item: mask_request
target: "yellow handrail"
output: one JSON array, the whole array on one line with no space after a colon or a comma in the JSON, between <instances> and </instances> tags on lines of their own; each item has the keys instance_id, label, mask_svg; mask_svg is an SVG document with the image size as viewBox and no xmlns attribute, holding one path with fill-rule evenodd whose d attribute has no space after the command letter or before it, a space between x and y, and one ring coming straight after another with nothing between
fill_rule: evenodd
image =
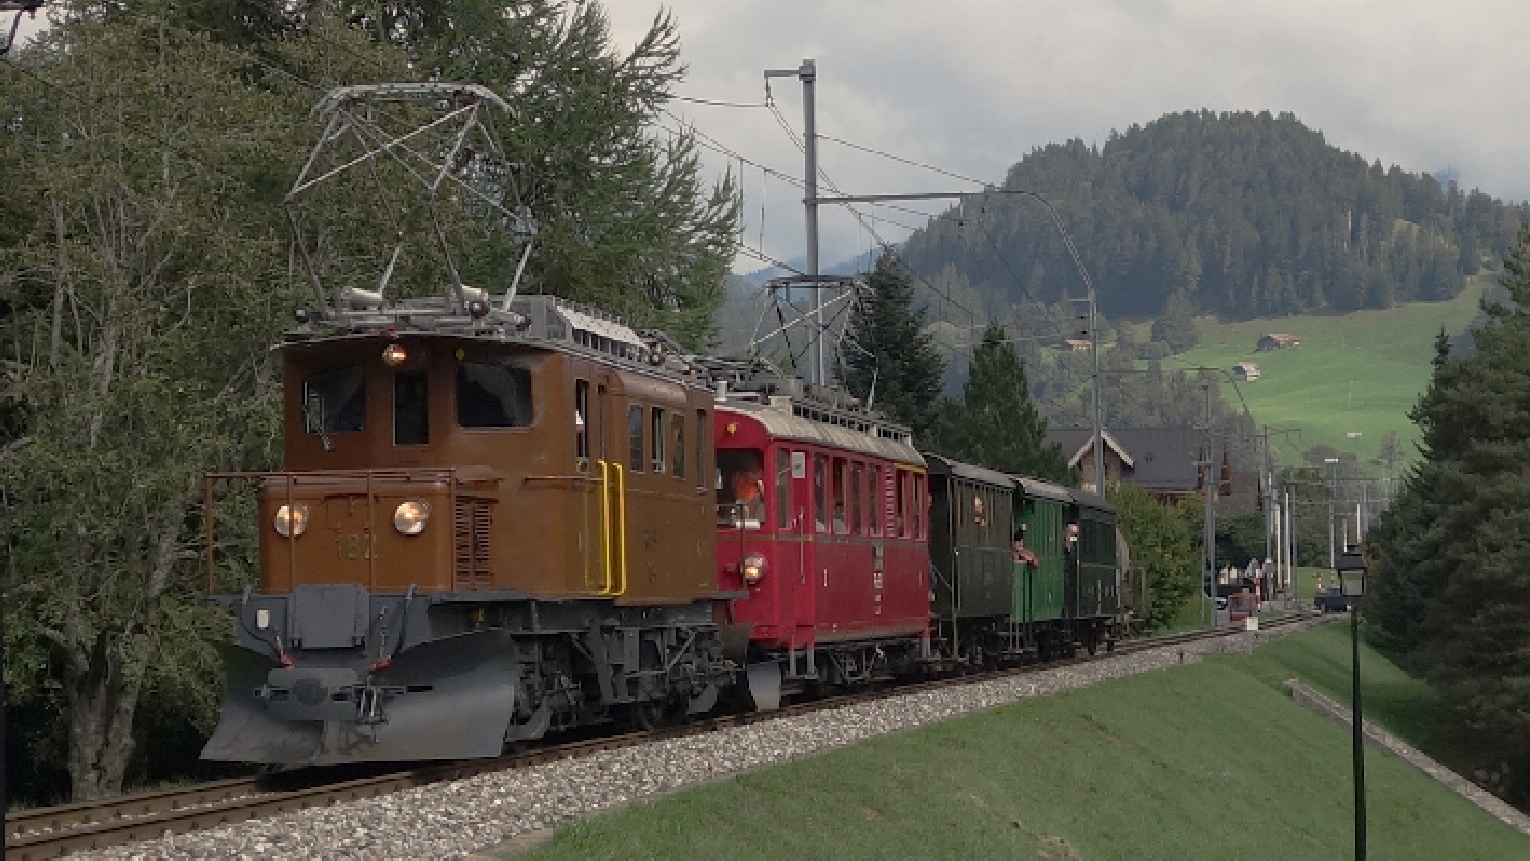
<instances>
[{"instance_id":1,"label":"yellow handrail","mask_svg":"<svg viewBox=\"0 0 1530 861\"><path fill-rule=\"evenodd\" d=\"M625 469L621 463L615 464L617 477L618 509L618 551L620 555L620 588L614 591L614 595L624 595L627 590L628 578L628 566L626 528L627 524L625 476Z\"/></svg>"},{"instance_id":2,"label":"yellow handrail","mask_svg":"<svg viewBox=\"0 0 1530 861\"><path fill-rule=\"evenodd\" d=\"M602 460L597 460L600 470L601 504L601 557L605 583L605 587L598 594L603 595L611 594L611 576L612 572L610 538L611 519L609 485L609 462Z\"/></svg>"}]
</instances>

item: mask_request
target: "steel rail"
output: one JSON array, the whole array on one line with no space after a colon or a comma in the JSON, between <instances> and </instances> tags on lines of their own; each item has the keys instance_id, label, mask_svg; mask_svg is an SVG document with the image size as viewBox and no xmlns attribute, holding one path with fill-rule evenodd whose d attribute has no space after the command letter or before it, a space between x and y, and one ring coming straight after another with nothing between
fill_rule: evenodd
<instances>
[{"instance_id":1,"label":"steel rail","mask_svg":"<svg viewBox=\"0 0 1530 861\"><path fill-rule=\"evenodd\" d=\"M1240 629L1227 628L1133 639L1112 650L1065 659L945 677L785 705L773 711L723 715L680 726L618 734L521 751L494 758L436 764L364 777L286 789L275 787L283 775L223 780L180 789L145 792L103 800L21 811L6 815L5 861L31 861L61 857L73 851L101 849L257 819L281 813L375 797L410 788L487 773L517 769L650 742L683 737L935 689L974 684L1029 673L1106 660L1143 651L1245 633ZM1261 630L1277 629L1311 618L1302 613L1262 622ZM285 776L302 778L305 771Z\"/></svg>"}]
</instances>

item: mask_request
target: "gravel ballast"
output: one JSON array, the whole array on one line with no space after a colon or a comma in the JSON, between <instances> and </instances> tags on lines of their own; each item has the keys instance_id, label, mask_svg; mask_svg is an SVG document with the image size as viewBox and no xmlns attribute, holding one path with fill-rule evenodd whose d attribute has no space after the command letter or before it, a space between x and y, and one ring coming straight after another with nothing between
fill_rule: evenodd
<instances>
[{"instance_id":1,"label":"gravel ballast","mask_svg":"<svg viewBox=\"0 0 1530 861\"><path fill-rule=\"evenodd\" d=\"M878 735L938 721L1035 696L1041 696L1194 661L1207 652L1244 651L1253 645L1245 634L1124 654L1093 662L1026 673L1006 678L927 690L683 738L655 742L527 768L425 786L376 798L278 815L269 818L71 856L116 859L204 858L382 859L457 858L584 815L718 778L851 744ZM1305 623L1258 635L1277 636L1307 627Z\"/></svg>"}]
</instances>

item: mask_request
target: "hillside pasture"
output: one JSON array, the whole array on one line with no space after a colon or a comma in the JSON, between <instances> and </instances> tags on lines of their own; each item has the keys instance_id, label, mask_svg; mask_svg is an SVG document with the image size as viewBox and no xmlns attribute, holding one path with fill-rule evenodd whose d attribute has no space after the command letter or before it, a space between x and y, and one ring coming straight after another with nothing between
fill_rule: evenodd
<instances>
[{"instance_id":1,"label":"hillside pasture","mask_svg":"<svg viewBox=\"0 0 1530 861\"><path fill-rule=\"evenodd\" d=\"M1345 314L1311 315L1222 323L1210 317L1199 320L1200 344L1172 360L1179 366L1202 365L1230 370L1238 362L1254 362L1262 371L1259 380L1237 384L1257 423L1297 432L1273 437L1277 459L1284 464L1299 464L1301 452L1324 443L1359 454L1363 465L1376 458L1384 437L1391 431L1399 433L1404 463L1416 457L1417 429L1406 415L1430 379L1435 338L1442 324L1449 335L1461 332L1475 315L1482 290L1494 281L1492 274L1470 278L1466 288L1456 299L1435 303L1415 302L1387 310L1365 310ZM1299 347L1262 353L1256 350L1258 339L1268 333L1290 333L1301 340ZM1239 393L1224 379L1223 394L1236 408Z\"/></svg>"}]
</instances>

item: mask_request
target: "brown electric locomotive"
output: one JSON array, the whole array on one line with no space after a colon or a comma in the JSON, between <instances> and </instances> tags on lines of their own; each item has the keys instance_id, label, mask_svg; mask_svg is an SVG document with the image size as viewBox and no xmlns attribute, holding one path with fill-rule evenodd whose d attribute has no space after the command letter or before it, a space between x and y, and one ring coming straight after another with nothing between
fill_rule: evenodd
<instances>
[{"instance_id":1,"label":"brown electric locomotive","mask_svg":"<svg viewBox=\"0 0 1530 861\"><path fill-rule=\"evenodd\" d=\"M681 365L662 336L635 331L606 315L545 296L520 297L509 307L494 307L476 290L461 288L438 297L373 307L299 312L300 326L279 344L284 363L286 471L251 476L259 495L261 589L213 598L237 618L225 708L203 758L287 764L497 756L506 741L538 739L550 730L620 719L646 723L710 709L737 667L723 656L723 628L713 620L716 599L710 391Z\"/></svg>"}]
</instances>

